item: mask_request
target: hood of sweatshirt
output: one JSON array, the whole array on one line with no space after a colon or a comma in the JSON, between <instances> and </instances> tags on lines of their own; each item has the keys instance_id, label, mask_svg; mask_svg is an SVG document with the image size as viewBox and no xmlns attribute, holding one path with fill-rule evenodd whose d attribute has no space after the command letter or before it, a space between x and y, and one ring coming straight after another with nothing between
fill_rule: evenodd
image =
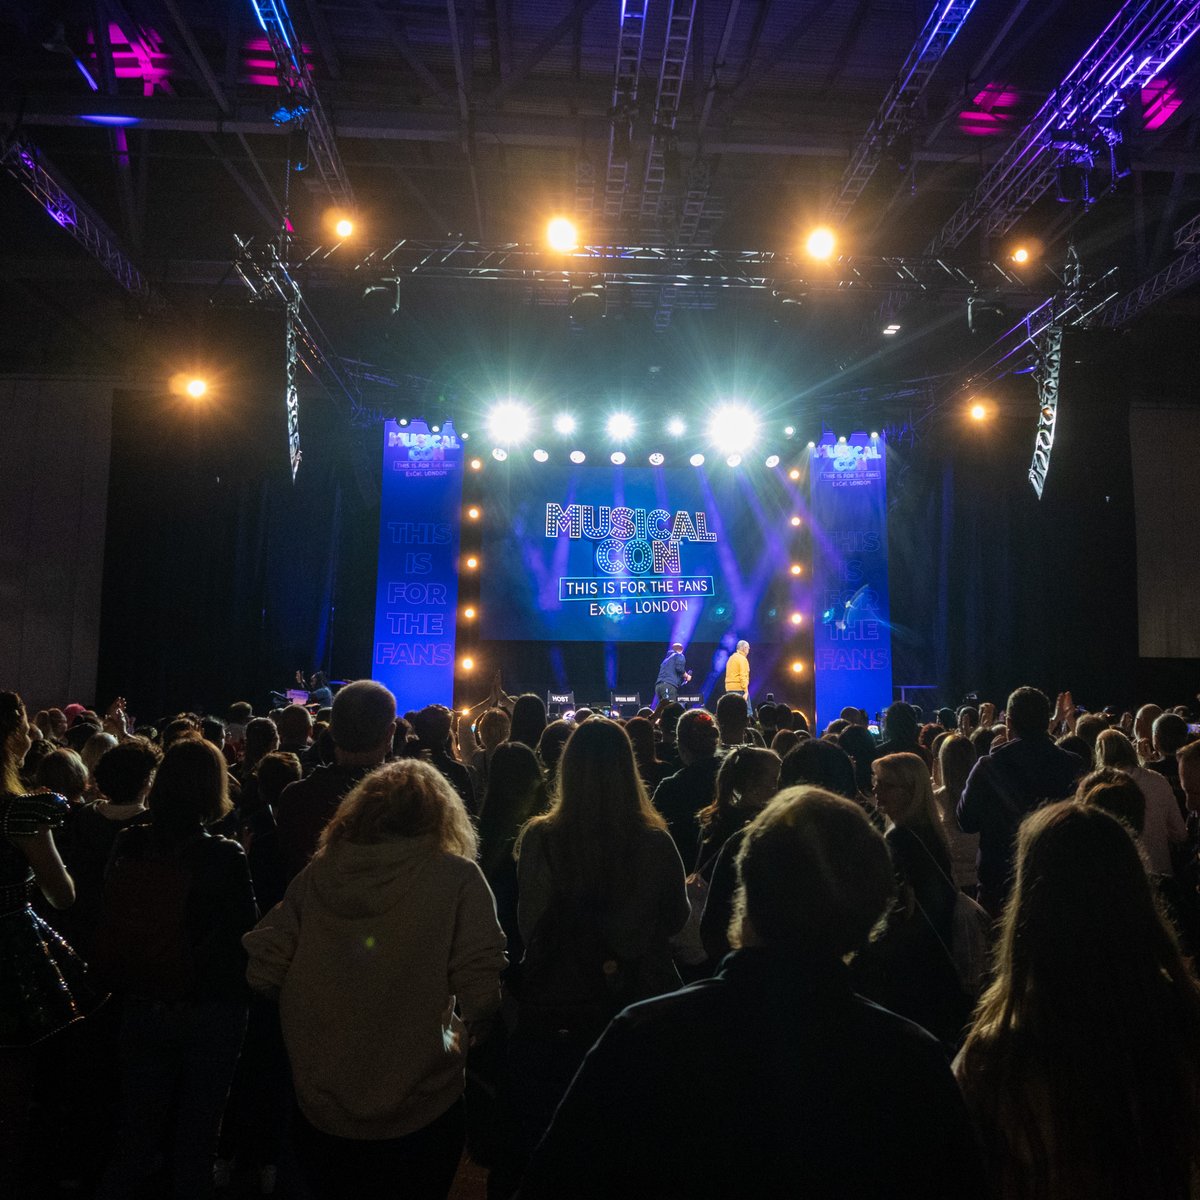
<instances>
[{"instance_id":1,"label":"hood of sweatshirt","mask_svg":"<svg viewBox=\"0 0 1200 1200\"><path fill-rule=\"evenodd\" d=\"M378 916L408 903L425 892L424 879L439 868L447 856L440 850L434 834L369 845L339 842L315 856L309 865L310 884L320 902L331 912L342 918L353 919Z\"/></svg>"}]
</instances>

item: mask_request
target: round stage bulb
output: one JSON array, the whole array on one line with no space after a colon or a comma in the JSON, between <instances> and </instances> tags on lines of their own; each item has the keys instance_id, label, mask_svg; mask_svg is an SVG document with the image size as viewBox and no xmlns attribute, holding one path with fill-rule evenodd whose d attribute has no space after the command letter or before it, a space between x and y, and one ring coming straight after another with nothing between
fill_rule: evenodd
<instances>
[{"instance_id":1,"label":"round stage bulb","mask_svg":"<svg viewBox=\"0 0 1200 1200\"><path fill-rule=\"evenodd\" d=\"M694 467L699 467L704 465L705 457L703 454L697 453L691 456L689 460L690 464Z\"/></svg>"},{"instance_id":2,"label":"round stage bulb","mask_svg":"<svg viewBox=\"0 0 1200 1200\"><path fill-rule=\"evenodd\" d=\"M606 427L610 437L620 440L629 439L634 431L634 420L626 413L615 413L608 419Z\"/></svg>"},{"instance_id":3,"label":"round stage bulb","mask_svg":"<svg viewBox=\"0 0 1200 1200\"><path fill-rule=\"evenodd\" d=\"M726 462L729 467L736 467L740 465L742 461L742 456L739 454L732 454L727 457Z\"/></svg>"},{"instance_id":4,"label":"round stage bulb","mask_svg":"<svg viewBox=\"0 0 1200 1200\"><path fill-rule=\"evenodd\" d=\"M584 463L586 459L586 455L583 451L575 450L570 453L569 457L571 462L576 465Z\"/></svg>"},{"instance_id":5,"label":"round stage bulb","mask_svg":"<svg viewBox=\"0 0 1200 1200\"><path fill-rule=\"evenodd\" d=\"M471 469L477 471L482 469L483 463L479 458L474 458L470 460L470 465Z\"/></svg>"},{"instance_id":6,"label":"round stage bulb","mask_svg":"<svg viewBox=\"0 0 1200 1200\"><path fill-rule=\"evenodd\" d=\"M478 560L473 556L466 558L465 564L468 569L473 570L478 566Z\"/></svg>"},{"instance_id":7,"label":"round stage bulb","mask_svg":"<svg viewBox=\"0 0 1200 1200\"><path fill-rule=\"evenodd\" d=\"M461 439L465 441L470 439L470 432L465 431L460 434Z\"/></svg>"},{"instance_id":8,"label":"round stage bulb","mask_svg":"<svg viewBox=\"0 0 1200 1200\"><path fill-rule=\"evenodd\" d=\"M653 466L661 466L665 461L665 456L659 452L654 452L649 455L648 462Z\"/></svg>"},{"instance_id":9,"label":"round stage bulb","mask_svg":"<svg viewBox=\"0 0 1200 1200\"><path fill-rule=\"evenodd\" d=\"M847 438L843 435L844 436L839 436L837 440L839 444L844 444L847 442Z\"/></svg>"},{"instance_id":10,"label":"round stage bulb","mask_svg":"<svg viewBox=\"0 0 1200 1200\"><path fill-rule=\"evenodd\" d=\"M616 451L610 455L610 461L615 465L623 465L626 460L626 456L624 452Z\"/></svg>"},{"instance_id":11,"label":"round stage bulb","mask_svg":"<svg viewBox=\"0 0 1200 1200\"><path fill-rule=\"evenodd\" d=\"M398 421L399 426L404 427L409 424L409 418L400 418Z\"/></svg>"},{"instance_id":12,"label":"round stage bulb","mask_svg":"<svg viewBox=\"0 0 1200 1200\"><path fill-rule=\"evenodd\" d=\"M1027 248L1022 246L1015 249L1011 257L1013 262L1022 265L1027 263L1030 259L1030 252Z\"/></svg>"},{"instance_id":13,"label":"round stage bulb","mask_svg":"<svg viewBox=\"0 0 1200 1200\"><path fill-rule=\"evenodd\" d=\"M976 403L970 409L970 416L976 421L983 421L987 415L987 411L984 405Z\"/></svg>"},{"instance_id":14,"label":"round stage bulb","mask_svg":"<svg viewBox=\"0 0 1200 1200\"><path fill-rule=\"evenodd\" d=\"M574 250L578 244L578 238L576 226L569 219L562 217L556 217L549 222L547 228L547 241L553 250L564 253Z\"/></svg>"},{"instance_id":15,"label":"round stage bulb","mask_svg":"<svg viewBox=\"0 0 1200 1200\"><path fill-rule=\"evenodd\" d=\"M468 607L464 609L463 615L468 620L474 619L476 612L473 607Z\"/></svg>"},{"instance_id":16,"label":"round stage bulb","mask_svg":"<svg viewBox=\"0 0 1200 1200\"><path fill-rule=\"evenodd\" d=\"M792 468L789 472L789 478L793 481L798 481L802 475L798 468Z\"/></svg>"},{"instance_id":17,"label":"round stage bulb","mask_svg":"<svg viewBox=\"0 0 1200 1200\"><path fill-rule=\"evenodd\" d=\"M477 520L480 515L480 511L477 507L471 506L468 510L467 516L472 520Z\"/></svg>"},{"instance_id":18,"label":"round stage bulb","mask_svg":"<svg viewBox=\"0 0 1200 1200\"><path fill-rule=\"evenodd\" d=\"M784 431L785 437L792 438L795 434L795 427L790 425L785 427Z\"/></svg>"},{"instance_id":19,"label":"round stage bulb","mask_svg":"<svg viewBox=\"0 0 1200 1200\"><path fill-rule=\"evenodd\" d=\"M523 406L508 400L496 405L488 415L487 424L490 435L494 441L507 445L521 442L528 436L531 426L530 412Z\"/></svg>"},{"instance_id":20,"label":"round stage bulb","mask_svg":"<svg viewBox=\"0 0 1200 1200\"><path fill-rule=\"evenodd\" d=\"M870 434L870 438L873 440L877 440L879 436L878 431L872 431Z\"/></svg>"},{"instance_id":21,"label":"round stage bulb","mask_svg":"<svg viewBox=\"0 0 1200 1200\"><path fill-rule=\"evenodd\" d=\"M474 660L470 657L464 657L461 661L461 666L464 671L471 671L474 667Z\"/></svg>"},{"instance_id":22,"label":"round stage bulb","mask_svg":"<svg viewBox=\"0 0 1200 1200\"><path fill-rule=\"evenodd\" d=\"M793 527L797 527L801 525L801 518L798 516L794 516L790 519L790 523Z\"/></svg>"},{"instance_id":23,"label":"round stage bulb","mask_svg":"<svg viewBox=\"0 0 1200 1200\"><path fill-rule=\"evenodd\" d=\"M803 661L797 660L792 662L791 667L792 672L796 674L802 673L804 669Z\"/></svg>"},{"instance_id":24,"label":"round stage bulb","mask_svg":"<svg viewBox=\"0 0 1200 1200\"><path fill-rule=\"evenodd\" d=\"M790 573L794 576L799 576L802 572L802 566L799 564L793 564L790 569Z\"/></svg>"},{"instance_id":25,"label":"round stage bulb","mask_svg":"<svg viewBox=\"0 0 1200 1200\"><path fill-rule=\"evenodd\" d=\"M501 462L505 461L508 456L508 452L500 446L492 449L492 455L495 460Z\"/></svg>"},{"instance_id":26,"label":"round stage bulb","mask_svg":"<svg viewBox=\"0 0 1200 1200\"><path fill-rule=\"evenodd\" d=\"M794 625L800 625L802 622L802 614L798 612L791 613L790 622Z\"/></svg>"},{"instance_id":27,"label":"round stage bulb","mask_svg":"<svg viewBox=\"0 0 1200 1200\"><path fill-rule=\"evenodd\" d=\"M836 241L833 231L826 227L820 227L810 233L805 244L807 253L812 257L818 259L828 259L833 253Z\"/></svg>"},{"instance_id":28,"label":"round stage bulb","mask_svg":"<svg viewBox=\"0 0 1200 1200\"><path fill-rule=\"evenodd\" d=\"M680 417L673 417L667 422L666 429L669 436L676 437L682 436L686 431L686 424Z\"/></svg>"},{"instance_id":29,"label":"round stage bulb","mask_svg":"<svg viewBox=\"0 0 1200 1200\"><path fill-rule=\"evenodd\" d=\"M188 381L185 388L187 395L194 399L198 399L204 396L207 391L207 384L203 379L195 378Z\"/></svg>"},{"instance_id":30,"label":"round stage bulb","mask_svg":"<svg viewBox=\"0 0 1200 1200\"><path fill-rule=\"evenodd\" d=\"M777 455L770 455L765 461L765 465L767 469L774 469L780 464L780 457Z\"/></svg>"},{"instance_id":31,"label":"round stage bulb","mask_svg":"<svg viewBox=\"0 0 1200 1200\"><path fill-rule=\"evenodd\" d=\"M354 228L353 223L349 220L344 218L336 222L335 231L340 240L348 238L352 235Z\"/></svg>"},{"instance_id":32,"label":"round stage bulb","mask_svg":"<svg viewBox=\"0 0 1200 1200\"><path fill-rule=\"evenodd\" d=\"M540 448L534 450L533 455L534 460L538 462L546 462L550 456L546 450Z\"/></svg>"},{"instance_id":33,"label":"round stage bulb","mask_svg":"<svg viewBox=\"0 0 1200 1200\"><path fill-rule=\"evenodd\" d=\"M576 420L572 415L565 413L560 413L554 418L553 425L556 432L563 436L568 436L575 432L576 426Z\"/></svg>"},{"instance_id":34,"label":"round stage bulb","mask_svg":"<svg viewBox=\"0 0 1200 1200\"><path fill-rule=\"evenodd\" d=\"M729 452L737 453L746 449L754 443L758 429L758 422L749 410L740 406L730 405L721 407L713 414L708 427L709 437L714 447Z\"/></svg>"},{"instance_id":35,"label":"round stage bulb","mask_svg":"<svg viewBox=\"0 0 1200 1200\"><path fill-rule=\"evenodd\" d=\"M807 448L810 450L815 449L815 442L809 441L807 444Z\"/></svg>"}]
</instances>

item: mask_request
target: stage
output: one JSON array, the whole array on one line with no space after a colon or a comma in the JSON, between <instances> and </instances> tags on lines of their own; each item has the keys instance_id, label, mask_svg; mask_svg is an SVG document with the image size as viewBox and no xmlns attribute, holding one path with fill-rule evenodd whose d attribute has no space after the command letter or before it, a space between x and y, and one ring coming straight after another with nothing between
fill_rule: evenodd
<instances>
[{"instance_id":1,"label":"stage","mask_svg":"<svg viewBox=\"0 0 1200 1200\"><path fill-rule=\"evenodd\" d=\"M510 694L571 695L573 704L631 713L653 702L658 667L673 642L682 643L692 676L688 702L713 705L723 692L726 660L739 639L750 643L751 699L783 701L823 724L849 703L880 712L892 698L886 511L886 440L875 432L824 433L819 442L797 442L793 430L766 430L731 449L682 438L614 449L602 439L530 433L518 443L461 439L452 424L386 423L372 675L395 691L401 711L436 701L465 709L480 702L498 671Z\"/></svg>"}]
</instances>

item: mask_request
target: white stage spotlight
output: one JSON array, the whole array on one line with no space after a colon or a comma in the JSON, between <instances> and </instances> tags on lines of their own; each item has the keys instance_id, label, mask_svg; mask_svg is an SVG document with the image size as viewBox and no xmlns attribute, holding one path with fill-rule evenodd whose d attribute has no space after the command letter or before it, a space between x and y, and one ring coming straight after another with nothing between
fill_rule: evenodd
<instances>
[{"instance_id":1,"label":"white stage spotlight","mask_svg":"<svg viewBox=\"0 0 1200 1200\"><path fill-rule=\"evenodd\" d=\"M553 424L556 433L562 436L569 436L575 432L577 425L575 418L570 413L561 413L555 416Z\"/></svg>"},{"instance_id":2,"label":"white stage spotlight","mask_svg":"<svg viewBox=\"0 0 1200 1200\"><path fill-rule=\"evenodd\" d=\"M699 467L705 464L705 456L701 453L694 453L689 460L690 464L694 467Z\"/></svg>"},{"instance_id":3,"label":"white stage spotlight","mask_svg":"<svg viewBox=\"0 0 1200 1200\"><path fill-rule=\"evenodd\" d=\"M624 452L620 451L615 451L610 456L611 462L615 465L623 465L626 460L626 456Z\"/></svg>"},{"instance_id":4,"label":"white stage spotlight","mask_svg":"<svg viewBox=\"0 0 1200 1200\"><path fill-rule=\"evenodd\" d=\"M531 428L531 419L529 411L524 405L510 401L505 401L496 405L488 415L487 428L493 441L507 445L520 443L528 436Z\"/></svg>"},{"instance_id":5,"label":"white stage spotlight","mask_svg":"<svg viewBox=\"0 0 1200 1200\"><path fill-rule=\"evenodd\" d=\"M583 451L575 450L570 453L569 457L571 462L576 465L584 463L586 459L586 455Z\"/></svg>"},{"instance_id":6,"label":"white stage spotlight","mask_svg":"<svg viewBox=\"0 0 1200 1200\"><path fill-rule=\"evenodd\" d=\"M663 465L665 458L663 454L658 452L654 452L649 455L649 463L653 466L659 466Z\"/></svg>"},{"instance_id":7,"label":"white stage spotlight","mask_svg":"<svg viewBox=\"0 0 1200 1200\"><path fill-rule=\"evenodd\" d=\"M686 425L682 418L676 416L671 418L667 423L666 430L669 436L674 437L681 437L686 431Z\"/></svg>"},{"instance_id":8,"label":"white stage spotlight","mask_svg":"<svg viewBox=\"0 0 1200 1200\"><path fill-rule=\"evenodd\" d=\"M534 460L540 463L546 462L550 456L546 450L540 448L534 450L533 455Z\"/></svg>"},{"instance_id":9,"label":"white stage spotlight","mask_svg":"<svg viewBox=\"0 0 1200 1200\"><path fill-rule=\"evenodd\" d=\"M736 467L740 465L742 461L742 455L734 453L728 456L726 462L729 467Z\"/></svg>"},{"instance_id":10,"label":"white stage spotlight","mask_svg":"<svg viewBox=\"0 0 1200 1200\"><path fill-rule=\"evenodd\" d=\"M502 462L506 460L508 456L507 450L501 447L495 447L492 451L492 457L497 461Z\"/></svg>"},{"instance_id":11,"label":"white stage spotlight","mask_svg":"<svg viewBox=\"0 0 1200 1200\"><path fill-rule=\"evenodd\" d=\"M758 432L758 421L752 412L740 405L725 405L716 410L709 423L708 432L711 443L716 449L736 453L746 450L754 443Z\"/></svg>"},{"instance_id":12,"label":"white stage spotlight","mask_svg":"<svg viewBox=\"0 0 1200 1200\"><path fill-rule=\"evenodd\" d=\"M774 454L767 457L765 461L765 465L767 469L774 469L780 464L780 456Z\"/></svg>"},{"instance_id":13,"label":"white stage spotlight","mask_svg":"<svg viewBox=\"0 0 1200 1200\"><path fill-rule=\"evenodd\" d=\"M608 435L614 439L623 441L632 437L635 427L632 417L625 413L616 413L609 417L606 426Z\"/></svg>"}]
</instances>

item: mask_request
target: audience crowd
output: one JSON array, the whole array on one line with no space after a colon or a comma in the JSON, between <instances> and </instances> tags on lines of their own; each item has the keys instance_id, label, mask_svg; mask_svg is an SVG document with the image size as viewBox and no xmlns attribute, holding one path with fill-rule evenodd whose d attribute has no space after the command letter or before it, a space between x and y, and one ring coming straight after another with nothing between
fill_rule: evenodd
<instances>
[{"instance_id":1,"label":"audience crowd","mask_svg":"<svg viewBox=\"0 0 1200 1200\"><path fill-rule=\"evenodd\" d=\"M184 713L137 725L119 698L103 714L76 704L29 713L14 692L0 695L0 1191L15 1197L178 1198L265 1195L443 1200L466 1163L489 1198L913 1197L1018 1200L1200 1200L1200 739L1187 708L1083 713L1071 698L1020 686L1006 700L925 713L896 702L875 733L864 711L847 707L822 732L784 703L748 710L741 692L720 696L713 712L669 702L625 720L583 710L550 721L539 697L502 692L460 715L436 704L400 716L391 692L372 680L331 687L317 677L311 703L260 714L239 701L222 717Z\"/></svg>"}]
</instances>

